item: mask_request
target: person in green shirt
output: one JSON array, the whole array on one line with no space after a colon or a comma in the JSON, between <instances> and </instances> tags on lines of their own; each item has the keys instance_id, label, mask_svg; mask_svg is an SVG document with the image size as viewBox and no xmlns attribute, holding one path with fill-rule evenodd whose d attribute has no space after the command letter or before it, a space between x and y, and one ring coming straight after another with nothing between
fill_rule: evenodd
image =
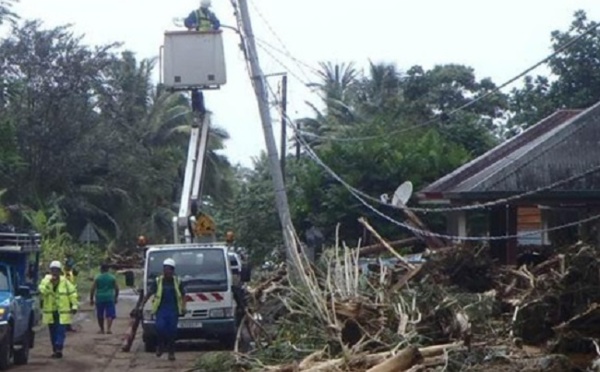
<instances>
[{"instance_id":1,"label":"person in green shirt","mask_svg":"<svg viewBox=\"0 0 600 372\"><path fill-rule=\"evenodd\" d=\"M97 318L100 329L99 333L105 334L104 319L106 319L107 330L106 334L111 334L112 321L116 318L116 305L118 301L119 289L115 276L109 273L109 266L106 264L102 264L100 268L101 273L97 275L92 286L90 296L90 302L93 307L95 304Z\"/></svg>"}]
</instances>

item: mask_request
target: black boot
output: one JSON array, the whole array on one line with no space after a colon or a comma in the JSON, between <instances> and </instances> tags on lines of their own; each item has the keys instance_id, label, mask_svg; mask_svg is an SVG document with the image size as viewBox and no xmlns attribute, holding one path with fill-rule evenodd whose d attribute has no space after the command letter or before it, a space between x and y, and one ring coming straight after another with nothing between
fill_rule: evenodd
<instances>
[{"instance_id":1,"label":"black boot","mask_svg":"<svg viewBox=\"0 0 600 372\"><path fill-rule=\"evenodd\" d=\"M160 340L157 344L156 351L156 355L157 357L161 357L163 353L164 347L162 342Z\"/></svg>"},{"instance_id":2,"label":"black boot","mask_svg":"<svg viewBox=\"0 0 600 372\"><path fill-rule=\"evenodd\" d=\"M168 346L168 360L173 361L175 360L175 344L174 340L170 340Z\"/></svg>"}]
</instances>

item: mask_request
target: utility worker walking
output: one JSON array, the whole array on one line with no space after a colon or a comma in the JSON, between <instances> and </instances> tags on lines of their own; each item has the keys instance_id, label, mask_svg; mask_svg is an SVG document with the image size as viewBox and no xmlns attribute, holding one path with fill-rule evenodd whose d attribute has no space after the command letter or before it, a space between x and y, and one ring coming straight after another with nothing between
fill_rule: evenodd
<instances>
[{"instance_id":1,"label":"utility worker walking","mask_svg":"<svg viewBox=\"0 0 600 372\"><path fill-rule=\"evenodd\" d=\"M53 350L52 358L62 358L65 339L65 326L71 323L73 314L77 313L78 305L77 296L75 287L62 275L62 264L58 261L52 261L49 266L51 272L41 282L39 286L39 291L42 296L43 303L42 312L42 321L49 326L50 337Z\"/></svg>"},{"instance_id":2,"label":"utility worker walking","mask_svg":"<svg viewBox=\"0 0 600 372\"><path fill-rule=\"evenodd\" d=\"M158 343L156 353L157 357L161 357L165 350L168 351L168 359L172 361L175 360L175 342L177 334L178 318L185 314L184 290L181 282L175 274L175 261L169 257L163 263L163 274L157 278L155 283L148 288L148 293L144 298L142 306L154 295L151 312L155 317L155 326Z\"/></svg>"},{"instance_id":3,"label":"utility worker walking","mask_svg":"<svg viewBox=\"0 0 600 372\"><path fill-rule=\"evenodd\" d=\"M64 277L75 287L75 292L78 296L77 287L77 276L78 272L74 267L74 261L72 256L68 255L65 262L63 273ZM66 325L66 331L71 332L75 332L70 323ZM77 302L79 299L77 297Z\"/></svg>"},{"instance_id":4,"label":"utility worker walking","mask_svg":"<svg viewBox=\"0 0 600 372\"><path fill-rule=\"evenodd\" d=\"M190 30L203 31L218 30L220 27L220 21L213 12L209 9L211 5L211 0L201 0L199 9L192 11L184 21L184 26Z\"/></svg>"},{"instance_id":5,"label":"utility worker walking","mask_svg":"<svg viewBox=\"0 0 600 372\"><path fill-rule=\"evenodd\" d=\"M111 334L113 330L111 330L113 321L116 317L116 305L118 301L119 293L119 287L115 277L109 271L109 266L106 264L102 264L100 268L100 274L95 277L90 294L90 304L96 308L96 315L101 335L105 333L104 321L106 318L107 334Z\"/></svg>"}]
</instances>

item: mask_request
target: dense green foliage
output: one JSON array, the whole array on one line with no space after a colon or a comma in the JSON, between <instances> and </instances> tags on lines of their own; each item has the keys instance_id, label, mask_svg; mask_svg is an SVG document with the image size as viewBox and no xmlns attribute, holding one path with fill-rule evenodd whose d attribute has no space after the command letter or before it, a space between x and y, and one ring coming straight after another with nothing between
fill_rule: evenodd
<instances>
[{"instance_id":1,"label":"dense green foliage","mask_svg":"<svg viewBox=\"0 0 600 372\"><path fill-rule=\"evenodd\" d=\"M47 28L39 21L21 21L10 10L11 1L0 1L0 20L14 25L11 34L0 41L0 177L0 222L9 221L23 227L34 228L46 234L51 251L77 250L77 238L87 223L91 223L102 237L101 246L115 249L132 244L141 232L155 242L170 241L170 222L178 203L191 118L187 96L168 93L152 83L153 60L140 60L117 44L89 47L67 27ZM552 76L526 77L524 85L507 94L492 94L455 113L455 109L496 89L496 84L489 78L480 79L471 67L449 63L426 69L418 65L403 69L389 63L371 64L365 73L351 63L341 64L322 63L318 80L312 84L323 101L312 107L315 115L297 120L304 137L320 158L349 183L375 197L393 192L400 183L410 179L417 190L561 107L583 108L600 100L600 64L597 59L600 39L594 32L549 62ZM258 264L282 241L266 156L258 156L252 169L233 167L220 152L229 134L214 125L204 190L207 211L214 216L221 233L233 228L240 245L247 247ZM299 158L289 155L286 182L293 218L301 239L310 225L321 228L328 243L336 239L336 225L340 223L340 238L352 243L366 235L356 218L366 215L386 237L393 238L407 234L403 230L374 216L303 151ZM550 39L555 50L594 24L580 11L567 31L553 31ZM435 229L443 227L440 216L424 216ZM396 211L383 210L395 218L402 218Z\"/></svg>"},{"instance_id":2,"label":"dense green foliage","mask_svg":"<svg viewBox=\"0 0 600 372\"><path fill-rule=\"evenodd\" d=\"M166 241L171 231L171 223L181 186L191 120L190 105L187 96L165 92L151 82L154 60L137 61L133 53L121 50L119 44L89 47L67 27L47 28L39 21L25 21L16 24L8 37L0 41L2 88L0 92L0 188L3 192L0 218L21 227L31 227L56 240L62 249L76 250L77 240L86 224L91 223L100 235L103 247L117 248L135 244L135 237L144 233L153 241ZM232 198L232 189L226 179L232 175L232 170L226 158L218 153L229 135L223 130L214 125L207 164L208 180L204 186L205 192L217 201Z\"/></svg>"},{"instance_id":3,"label":"dense green foliage","mask_svg":"<svg viewBox=\"0 0 600 372\"><path fill-rule=\"evenodd\" d=\"M319 80L312 85L319 90L324 110L315 109L312 117L300 119L297 123L307 133L304 139L311 144L318 156L348 183L376 198L383 193L391 193L404 181L411 180L416 190L435 180L498 143L530 126L559 108L586 108L600 100L600 63L597 58L600 47L600 31L596 30L556 56L549 63L552 74L548 76L525 77L523 86L505 94L490 95L454 114L455 109L494 90L497 86L490 78L478 79L471 67L453 64L437 65L430 69L415 66L402 70L392 64L372 64L366 73L357 70L353 64L321 64ZM294 222L301 237L309 226L314 225L322 229L328 242L334 242L336 224L341 223L340 238L352 243L366 235L356 220L361 216L367 216L386 238L398 238L409 233L377 216L357 201L347 190L304 153L298 160L291 156L288 161L288 189ZM242 214L251 213L259 218L251 220L240 219L236 224L241 241L252 250L270 249L280 243L280 233L277 229L277 216L272 195L264 195L272 189L266 169L266 157L256 159L255 171L246 171L245 192L237 198ZM552 47L555 51L595 24L587 19L584 12L578 11L568 30L551 32ZM443 228L443 217L438 214L421 215L433 229L439 231ZM381 211L399 220L403 220L402 214L394 210L378 207Z\"/></svg>"}]
</instances>

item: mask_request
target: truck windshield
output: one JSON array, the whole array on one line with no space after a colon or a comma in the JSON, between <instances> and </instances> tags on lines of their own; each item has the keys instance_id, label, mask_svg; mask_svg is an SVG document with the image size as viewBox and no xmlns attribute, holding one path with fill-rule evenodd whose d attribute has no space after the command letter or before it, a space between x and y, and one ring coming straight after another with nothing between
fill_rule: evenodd
<instances>
[{"instance_id":1,"label":"truck windshield","mask_svg":"<svg viewBox=\"0 0 600 372\"><path fill-rule=\"evenodd\" d=\"M163 263L165 259L172 258L176 264L175 274L184 282L202 285L222 285L227 283L227 271L224 251L219 249L206 249L188 249L161 251L156 251L149 253L148 260L148 280L152 281L163 272Z\"/></svg>"},{"instance_id":2,"label":"truck windshield","mask_svg":"<svg viewBox=\"0 0 600 372\"><path fill-rule=\"evenodd\" d=\"M0 266L0 291L8 291L10 290L9 283L8 275L6 266Z\"/></svg>"}]
</instances>

